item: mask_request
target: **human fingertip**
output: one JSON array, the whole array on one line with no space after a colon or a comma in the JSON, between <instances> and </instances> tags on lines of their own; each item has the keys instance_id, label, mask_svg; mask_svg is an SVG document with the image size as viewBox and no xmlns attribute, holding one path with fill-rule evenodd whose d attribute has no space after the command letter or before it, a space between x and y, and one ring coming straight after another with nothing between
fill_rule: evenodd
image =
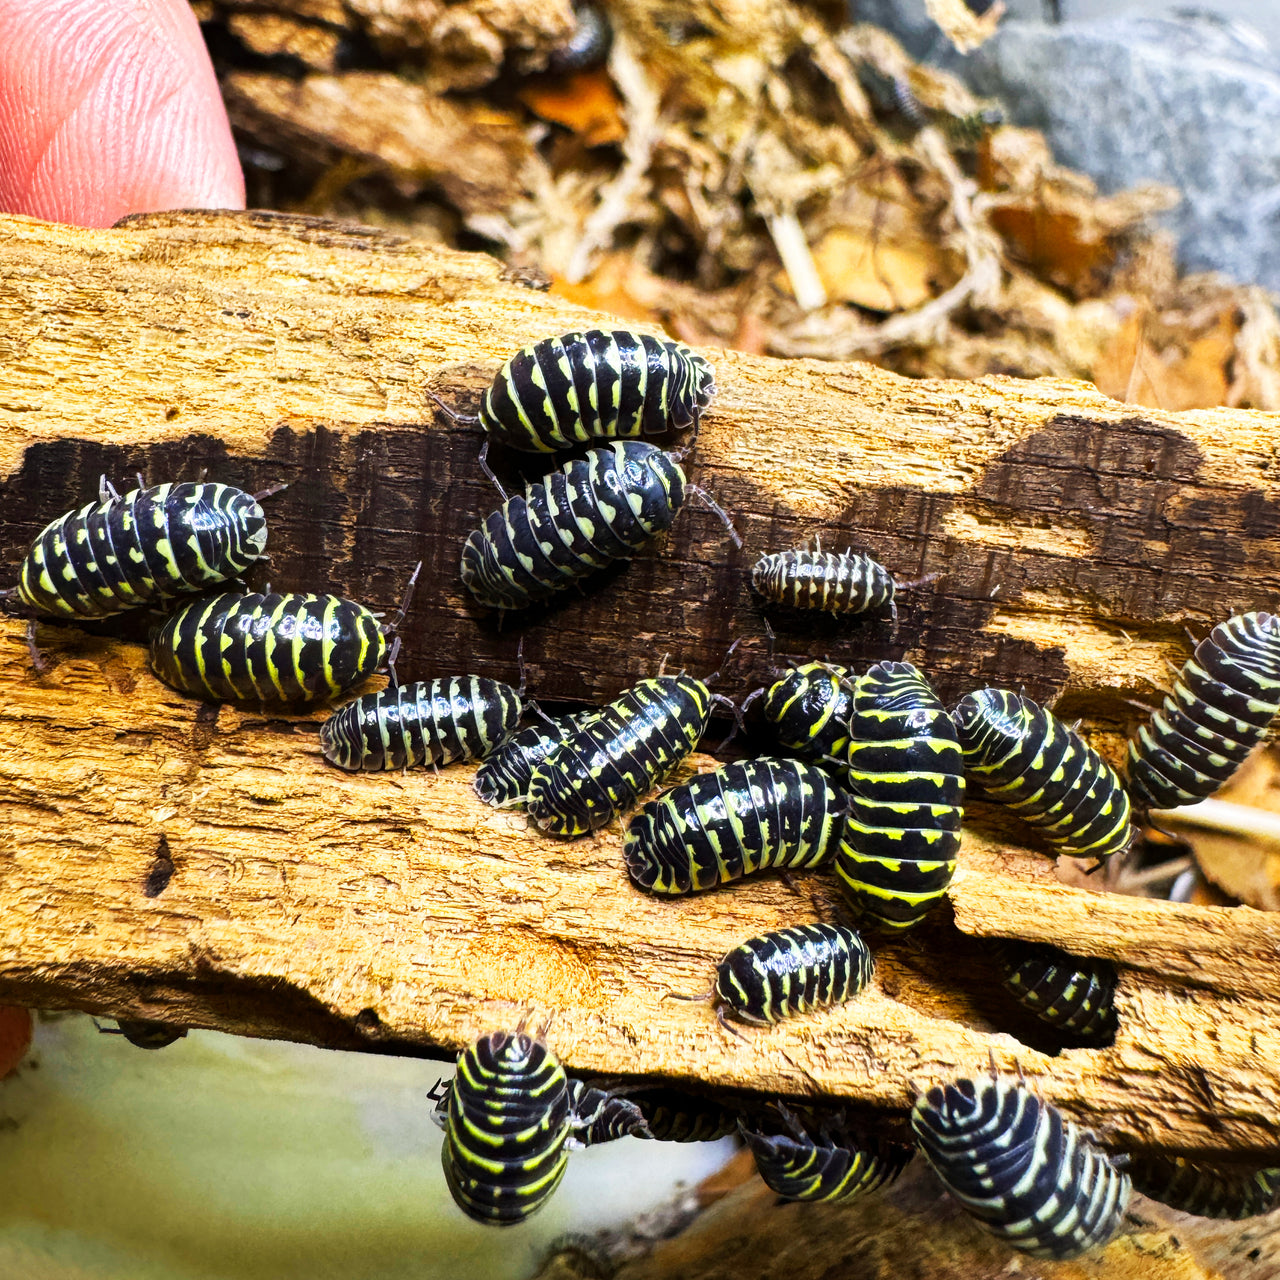
<instances>
[{"instance_id":1,"label":"human fingertip","mask_svg":"<svg viewBox=\"0 0 1280 1280\"><path fill-rule=\"evenodd\" d=\"M193 12L185 0L136 0L125 6L116 0L5 0L0 6L0 209L87 226L108 226L129 213L180 207L241 208L245 202L243 180L219 88Z\"/></svg>"}]
</instances>

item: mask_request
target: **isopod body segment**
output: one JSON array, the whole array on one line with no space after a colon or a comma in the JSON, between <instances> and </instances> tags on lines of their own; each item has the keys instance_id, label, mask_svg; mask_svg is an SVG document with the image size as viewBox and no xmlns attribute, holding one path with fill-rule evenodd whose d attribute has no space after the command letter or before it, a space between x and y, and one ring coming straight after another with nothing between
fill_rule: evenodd
<instances>
[{"instance_id":1,"label":"isopod body segment","mask_svg":"<svg viewBox=\"0 0 1280 1280\"><path fill-rule=\"evenodd\" d=\"M930 1089L918 1098L910 1120L919 1147L947 1190L983 1227L1018 1250L1042 1259L1073 1258L1105 1243L1120 1226L1131 1192L1130 1178L1100 1149L1055 1107L1041 1101L1021 1081L992 1077L960 1080Z\"/></svg>"},{"instance_id":2,"label":"isopod body segment","mask_svg":"<svg viewBox=\"0 0 1280 1280\"><path fill-rule=\"evenodd\" d=\"M870 980L875 965L870 951L858 932L846 926L821 922L778 929L752 938L731 949L717 965L714 994L723 1012L741 1021L761 1026L854 998Z\"/></svg>"},{"instance_id":3,"label":"isopod body segment","mask_svg":"<svg viewBox=\"0 0 1280 1280\"><path fill-rule=\"evenodd\" d=\"M680 1143L714 1141L737 1131L739 1115L731 1109L718 1104L714 1099L662 1087L630 1094L630 1099L640 1110L654 1140Z\"/></svg>"},{"instance_id":4,"label":"isopod body segment","mask_svg":"<svg viewBox=\"0 0 1280 1280\"><path fill-rule=\"evenodd\" d=\"M999 944L1004 986L1022 1006L1042 1021L1064 1032L1081 1044L1106 1044L1114 1037L1117 1024L1114 1002L1117 975L1114 965L1103 959L1075 957L1055 947L1006 939Z\"/></svg>"},{"instance_id":5,"label":"isopod body segment","mask_svg":"<svg viewBox=\"0 0 1280 1280\"><path fill-rule=\"evenodd\" d=\"M571 1134L568 1144L575 1149L598 1145L626 1137L649 1139L653 1137L643 1113L635 1102L611 1090L594 1086L574 1077L568 1077Z\"/></svg>"},{"instance_id":6,"label":"isopod body segment","mask_svg":"<svg viewBox=\"0 0 1280 1280\"><path fill-rule=\"evenodd\" d=\"M959 734L968 776L982 797L1006 805L1038 829L1062 854L1103 860L1127 848L1132 838L1130 801L1115 770L1071 728L1029 698L1002 689L984 688L960 700L952 713Z\"/></svg>"},{"instance_id":7,"label":"isopod body segment","mask_svg":"<svg viewBox=\"0 0 1280 1280\"><path fill-rule=\"evenodd\" d=\"M587 575L617 560L632 557L652 538L670 527L684 500L687 480L675 456L640 441L622 441L593 449L527 487L525 494L510 497L469 535L462 552L461 575L465 586L482 605L499 609L519 609L550 598Z\"/></svg>"},{"instance_id":8,"label":"isopod body segment","mask_svg":"<svg viewBox=\"0 0 1280 1280\"><path fill-rule=\"evenodd\" d=\"M1261 1215L1280 1207L1280 1167L1238 1169L1191 1161L1182 1157L1152 1153L1141 1153L1131 1156L1128 1171L1136 1190L1166 1206L1201 1217L1230 1220L1240 1220Z\"/></svg>"},{"instance_id":9,"label":"isopod body segment","mask_svg":"<svg viewBox=\"0 0 1280 1280\"><path fill-rule=\"evenodd\" d=\"M17 597L40 613L86 618L101 617L182 594L200 591L241 574L263 555L267 538L265 515L256 498L236 488L215 483L178 483L134 489L121 496L108 489L104 479L101 499L51 521L33 541L20 568Z\"/></svg>"},{"instance_id":10,"label":"isopod body segment","mask_svg":"<svg viewBox=\"0 0 1280 1280\"><path fill-rule=\"evenodd\" d=\"M843 839L836 857L836 869L845 897L864 920L885 930L900 931L914 927L944 896L956 866L965 789L963 763L955 727L921 672L909 663L879 663L854 680L844 780L850 795Z\"/></svg>"},{"instance_id":11,"label":"isopod body segment","mask_svg":"<svg viewBox=\"0 0 1280 1280\"><path fill-rule=\"evenodd\" d=\"M540 720L519 732L495 752L487 756L474 779L474 789L481 800L497 809L525 805L534 769L554 747L562 744L571 732L595 712L591 711L548 720Z\"/></svg>"},{"instance_id":12,"label":"isopod body segment","mask_svg":"<svg viewBox=\"0 0 1280 1280\"><path fill-rule=\"evenodd\" d=\"M827 863L841 837L846 800L840 789L817 767L792 760L759 759L730 765L697 776L645 805L628 826L623 855L631 880L650 893L672 895L703 891L770 868L810 869Z\"/></svg>"},{"instance_id":13,"label":"isopod body segment","mask_svg":"<svg viewBox=\"0 0 1280 1280\"><path fill-rule=\"evenodd\" d=\"M384 666L388 651L386 635L377 617L363 605L332 595L226 592L195 599L168 617L151 638L151 665L157 676L175 689L207 699L299 704L339 696Z\"/></svg>"},{"instance_id":14,"label":"isopod body segment","mask_svg":"<svg viewBox=\"0 0 1280 1280\"><path fill-rule=\"evenodd\" d=\"M1174 688L1128 748L1128 786L1137 803L1158 809L1194 803L1212 794L1228 780L1253 748L1260 743L1280 707L1280 616L1257 611L1232 617L1214 628L1175 677Z\"/></svg>"},{"instance_id":15,"label":"isopod body segment","mask_svg":"<svg viewBox=\"0 0 1280 1280\"><path fill-rule=\"evenodd\" d=\"M558 1187L567 1166L566 1142L570 1132L569 1090L566 1075L555 1055L539 1040L520 1031L492 1033L477 1040L459 1056L456 1073L448 1093L442 1161L447 1184L456 1203L471 1218L493 1226L517 1225L542 1207Z\"/></svg>"},{"instance_id":16,"label":"isopod body segment","mask_svg":"<svg viewBox=\"0 0 1280 1280\"><path fill-rule=\"evenodd\" d=\"M843 764L847 750L850 718L852 714L852 676L845 668L814 661L787 669L765 694L762 710L780 744L803 759L815 761L833 759Z\"/></svg>"},{"instance_id":17,"label":"isopod body segment","mask_svg":"<svg viewBox=\"0 0 1280 1280\"><path fill-rule=\"evenodd\" d=\"M851 615L886 609L894 605L895 583L890 571L867 554L854 552L836 553L796 548L790 550L762 555L752 568L752 585L757 594L773 604L796 610Z\"/></svg>"},{"instance_id":18,"label":"isopod body segment","mask_svg":"<svg viewBox=\"0 0 1280 1280\"><path fill-rule=\"evenodd\" d=\"M506 684L482 677L462 676L391 686L377 693L366 694L336 711L320 728L321 751L329 762L349 771L370 771L431 765L446 765L460 760L483 759L502 746L517 730L523 707L518 692Z\"/></svg>"},{"instance_id":19,"label":"isopod body segment","mask_svg":"<svg viewBox=\"0 0 1280 1280\"><path fill-rule=\"evenodd\" d=\"M781 1123L758 1118L741 1124L741 1134L754 1158L757 1170L768 1187L785 1200L814 1202L848 1201L892 1183L915 1155L911 1146L861 1139L835 1118L828 1119L794 1111L779 1102L774 1107Z\"/></svg>"},{"instance_id":20,"label":"isopod body segment","mask_svg":"<svg viewBox=\"0 0 1280 1280\"><path fill-rule=\"evenodd\" d=\"M589 330L548 338L527 346L506 362L483 397L479 418L490 439L519 450L542 452L566 449L601 439L627 440L691 426L709 403L715 390L712 368L704 358L680 343L623 330Z\"/></svg>"},{"instance_id":21,"label":"isopod body segment","mask_svg":"<svg viewBox=\"0 0 1280 1280\"><path fill-rule=\"evenodd\" d=\"M109 1034L118 1033L133 1046L152 1051L165 1048L188 1035L188 1027L153 1020L137 1019L118 1019L115 1029L98 1026L99 1030Z\"/></svg>"},{"instance_id":22,"label":"isopod body segment","mask_svg":"<svg viewBox=\"0 0 1280 1280\"><path fill-rule=\"evenodd\" d=\"M618 811L629 807L695 749L706 728L713 698L705 682L684 674L644 679L601 708L548 753L535 768L528 788L527 813L541 829L558 836L580 836L609 822Z\"/></svg>"}]
</instances>

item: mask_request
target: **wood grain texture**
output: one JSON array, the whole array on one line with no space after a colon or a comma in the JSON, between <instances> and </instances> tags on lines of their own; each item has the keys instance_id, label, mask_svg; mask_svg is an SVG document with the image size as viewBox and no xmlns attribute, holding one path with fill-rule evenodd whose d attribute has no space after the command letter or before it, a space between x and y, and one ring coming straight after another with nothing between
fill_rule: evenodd
<instances>
[{"instance_id":1,"label":"wood grain texture","mask_svg":"<svg viewBox=\"0 0 1280 1280\"><path fill-rule=\"evenodd\" d=\"M98 472L184 479L199 467L252 488L289 481L270 507L272 582L287 589L331 589L391 608L419 556L425 573L405 630L404 678L470 671L512 679L521 635L533 694L569 703L606 697L653 669L662 652L697 673L718 667L732 638L746 638L719 687L736 697L768 677L763 623L745 583L752 556L823 530L831 542L867 541L900 576L942 572L933 588L906 598L896 641L885 622L780 634L779 647L859 662L903 655L929 672L947 698L991 680L1054 697L1109 749L1134 715L1122 699L1152 692L1165 657L1185 654L1180 628L1273 600L1280 578L1273 469L1280 419L1256 412L1134 413L1079 383L1043 382L913 383L872 368L713 354L721 392L699 438L691 472L731 511L748 547L735 552L715 517L691 503L664 544L565 603L504 627L466 601L456 577L461 538L496 503L475 462L477 435L424 408L426 386L467 409L503 358L525 342L604 319L505 280L500 264L359 229L268 215L172 215L95 233L13 218L0 221L0 563L7 580L41 524L95 492ZM616 828L576 843L555 842L474 800L470 771L348 778L322 766L311 718L203 706L164 689L148 674L137 618L85 627L40 626L49 674L32 671L18 618L0 623L0 998L390 1051L438 1053L527 1013L554 1017L548 1039L571 1067L770 1092L824 1092L900 1109L916 1085L956 1072L1019 1064L1046 1095L1115 1141L1242 1155L1273 1151L1280 1118L1280 920L1254 911L1176 907L1065 888L1002 830L968 834L949 918L881 949L874 989L845 1008L740 1040L722 1033L706 1005L667 998L706 990L713 961L748 934L810 915L809 901L768 880L674 904L644 898L625 881ZM1049 1054L997 997L984 934L1044 938L1121 964L1121 1032L1113 1048Z\"/></svg>"},{"instance_id":2,"label":"wood grain texture","mask_svg":"<svg viewBox=\"0 0 1280 1280\"><path fill-rule=\"evenodd\" d=\"M1044 1261L1017 1254L985 1232L947 1195L922 1161L918 1159L890 1189L840 1205L782 1203L755 1177L725 1195L672 1239L659 1241L646 1256L623 1264L614 1274L616 1280L737 1280L744 1275L763 1280L831 1280L835 1277L875 1280L927 1277L931 1280L998 1280L1012 1274L1030 1280L1275 1280L1280 1273L1280 1211L1245 1223L1217 1223L1177 1214L1137 1195L1119 1233L1105 1248L1066 1262ZM537 1280L583 1280L592 1273L560 1264L544 1267Z\"/></svg>"}]
</instances>

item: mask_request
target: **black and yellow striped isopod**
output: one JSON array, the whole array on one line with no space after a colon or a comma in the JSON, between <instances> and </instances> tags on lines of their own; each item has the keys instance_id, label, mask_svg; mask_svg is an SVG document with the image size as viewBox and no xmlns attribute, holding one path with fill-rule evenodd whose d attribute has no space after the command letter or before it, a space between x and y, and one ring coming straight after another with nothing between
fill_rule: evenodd
<instances>
[{"instance_id":1,"label":"black and yellow striped isopod","mask_svg":"<svg viewBox=\"0 0 1280 1280\"><path fill-rule=\"evenodd\" d=\"M985 1229L1021 1252L1045 1259L1071 1259L1106 1243L1118 1229L1130 1199L1131 1181L1114 1162L1055 1107L1042 1102L1020 1081L996 1077L960 1080L927 1090L916 1102L910 1121L919 1147L947 1190Z\"/></svg>"},{"instance_id":2,"label":"black and yellow striped isopod","mask_svg":"<svg viewBox=\"0 0 1280 1280\"><path fill-rule=\"evenodd\" d=\"M478 420L490 439L521 451L552 452L603 439L633 439L692 426L715 394L713 370L704 358L680 343L623 330L590 330L544 339L522 349L505 363L482 398Z\"/></svg>"},{"instance_id":3,"label":"black and yellow striped isopod","mask_svg":"<svg viewBox=\"0 0 1280 1280\"><path fill-rule=\"evenodd\" d=\"M105 1034L119 1034L133 1046L152 1051L164 1048L187 1036L189 1031L187 1027L154 1020L138 1019L118 1019L115 1028L99 1026L99 1031Z\"/></svg>"},{"instance_id":4,"label":"black and yellow striped isopod","mask_svg":"<svg viewBox=\"0 0 1280 1280\"><path fill-rule=\"evenodd\" d=\"M594 710L557 718L540 720L518 733L495 752L488 756L476 774L473 785L480 799L493 807L504 808L525 805L534 769L553 748L563 743L570 733L592 715Z\"/></svg>"},{"instance_id":5,"label":"black and yellow striped isopod","mask_svg":"<svg viewBox=\"0 0 1280 1280\"><path fill-rule=\"evenodd\" d=\"M575 729L535 767L529 786L526 810L537 826L556 836L579 836L604 825L674 769L696 747L706 727L714 698L705 682L684 674L649 678L628 689Z\"/></svg>"},{"instance_id":6,"label":"black and yellow striped isopod","mask_svg":"<svg viewBox=\"0 0 1280 1280\"><path fill-rule=\"evenodd\" d=\"M630 1093L629 1097L642 1113L652 1137L658 1141L682 1143L716 1141L737 1131L739 1116L735 1110L719 1104L715 1099L670 1089L658 1088Z\"/></svg>"},{"instance_id":7,"label":"black and yellow striped isopod","mask_svg":"<svg viewBox=\"0 0 1280 1280\"><path fill-rule=\"evenodd\" d=\"M951 712L963 746L966 774L984 798L1007 806L1038 829L1063 855L1104 860L1126 849L1132 840L1131 804L1115 770L1071 728L1029 698L1003 689L985 688L963 698Z\"/></svg>"},{"instance_id":8,"label":"black and yellow striped isopod","mask_svg":"<svg viewBox=\"0 0 1280 1280\"><path fill-rule=\"evenodd\" d=\"M761 759L727 765L712 772L700 774L645 805L627 827L623 858L632 881L650 893L670 895L698 892L771 868L794 870L818 868L830 859L842 833L846 799L840 789L817 767L786 759Z\"/></svg>"},{"instance_id":9,"label":"black and yellow striped isopod","mask_svg":"<svg viewBox=\"0 0 1280 1280\"><path fill-rule=\"evenodd\" d=\"M1182 1157L1152 1153L1141 1153L1130 1156L1127 1168L1135 1189L1149 1198L1182 1212L1213 1219L1240 1220L1268 1213L1280 1207L1280 1167L1235 1168L1190 1161Z\"/></svg>"},{"instance_id":10,"label":"black and yellow striped isopod","mask_svg":"<svg viewBox=\"0 0 1280 1280\"><path fill-rule=\"evenodd\" d=\"M571 1134L568 1141L570 1148L585 1148L629 1137L651 1139L653 1135L641 1110L635 1102L610 1089L595 1086L571 1075L568 1079Z\"/></svg>"},{"instance_id":11,"label":"black and yellow striped isopod","mask_svg":"<svg viewBox=\"0 0 1280 1280\"><path fill-rule=\"evenodd\" d=\"M21 601L41 613L84 618L102 617L178 595L202 591L215 584L236 577L263 556L267 538L266 518L257 498L234 487L212 483L184 483L142 487L119 495L103 477L99 500L50 522L34 540L21 565L16 593Z\"/></svg>"},{"instance_id":12,"label":"black and yellow striped isopod","mask_svg":"<svg viewBox=\"0 0 1280 1280\"><path fill-rule=\"evenodd\" d=\"M764 696L763 712L781 746L806 760L817 761L832 759L843 762L847 751L849 720L852 714L852 677L846 668L819 662L813 662L790 668L765 692L758 690L747 698L743 705L744 712L756 697Z\"/></svg>"},{"instance_id":13,"label":"black and yellow striped isopod","mask_svg":"<svg viewBox=\"0 0 1280 1280\"><path fill-rule=\"evenodd\" d=\"M643 1113L637 1104L612 1088L595 1086L580 1078L566 1075L567 1085L569 1135L566 1143L567 1149L581 1149L627 1137L649 1139L653 1137ZM432 1118L442 1128L447 1129L450 1097L454 1080L439 1079L426 1096L437 1103Z\"/></svg>"},{"instance_id":14,"label":"black and yellow striped isopod","mask_svg":"<svg viewBox=\"0 0 1280 1280\"><path fill-rule=\"evenodd\" d=\"M484 758L505 744L518 728L523 706L518 691L501 682L473 675L389 686L380 692L366 694L336 711L320 728L320 742L325 759L347 771L372 771L434 765Z\"/></svg>"},{"instance_id":15,"label":"black and yellow striped isopod","mask_svg":"<svg viewBox=\"0 0 1280 1280\"><path fill-rule=\"evenodd\" d=\"M384 666L388 657L387 630L365 606L331 595L226 592L196 599L168 617L151 638L151 666L157 677L177 690L207 699L261 701L265 703L301 704L339 696Z\"/></svg>"},{"instance_id":16,"label":"black and yellow striped isopod","mask_svg":"<svg viewBox=\"0 0 1280 1280\"><path fill-rule=\"evenodd\" d=\"M568 1079L556 1056L540 1040L519 1031L493 1033L477 1040L459 1056L456 1073L448 1092L442 1162L447 1183L456 1204L474 1221L506 1227L524 1221L545 1204L561 1182L567 1165L566 1143L571 1131Z\"/></svg>"},{"instance_id":17,"label":"black and yellow striped isopod","mask_svg":"<svg viewBox=\"0 0 1280 1280\"><path fill-rule=\"evenodd\" d=\"M1217 625L1178 673L1171 693L1129 746L1128 784L1135 801L1146 807L1167 808L1194 803L1219 790L1262 739L1280 707L1280 616L1255 611L1233 617Z\"/></svg>"},{"instance_id":18,"label":"black and yellow striped isopod","mask_svg":"<svg viewBox=\"0 0 1280 1280\"><path fill-rule=\"evenodd\" d=\"M1042 1021L1069 1035L1076 1042L1093 1045L1109 1043L1114 1037L1117 1026L1114 997L1118 977L1114 965L1103 959L1075 957L1055 947L1002 938L998 947L1004 986L1022 1006Z\"/></svg>"},{"instance_id":19,"label":"black and yellow striped isopod","mask_svg":"<svg viewBox=\"0 0 1280 1280\"><path fill-rule=\"evenodd\" d=\"M875 966L871 952L857 931L847 926L818 922L784 928L753 937L731 949L717 965L714 995L722 1024L726 1015L747 1023L764 1025L852 999L869 983Z\"/></svg>"},{"instance_id":20,"label":"black and yellow striped isopod","mask_svg":"<svg viewBox=\"0 0 1280 1280\"><path fill-rule=\"evenodd\" d=\"M909 1145L860 1138L836 1117L819 1116L778 1103L773 1104L780 1123L768 1116L754 1117L751 1122L741 1121L740 1132L755 1160L756 1168L765 1184L782 1199L812 1202L839 1202L853 1199L893 1183L915 1154Z\"/></svg>"},{"instance_id":21,"label":"black and yellow striped isopod","mask_svg":"<svg viewBox=\"0 0 1280 1280\"><path fill-rule=\"evenodd\" d=\"M913 928L944 896L955 870L965 790L963 763L955 727L920 671L909 663L879 663L854 681L844 780L850 795L843 839L836 857L836 869L845 897L864 920L890 931Z\"/></svg>"},{"instance_id":22,"label":"black and yellow striped isopod","mask_svg":"<svg viewBox=\"0 0 1280 1280\"><path fill-rule=\"evenodd\" d=\"M612 562L633 557L649 540L670 527L685 498L686 475L673 455L642 442L624 441L593 449L527 487L525 494L508 498L464 543L461 565L462 582L481 604L495 609L520 609L549 598Z\"/></svg>"},{"instance_id":23,"label":"black and yellow striped isopod","mask_svg":"<svg viewBox=\"0 0 1280 1280\"><path fill-rule=\"evenodd\" d=\"M837 615L853 615L889 609L895 628L897 623L896 591L912 589L933 580L932 576L898 584L889 570L867 554L858 552L832 553L800 547L780 552L763 554L752 569L752 587L767 602L793 610L822 612Z\"/></svg>"}]
</instances>

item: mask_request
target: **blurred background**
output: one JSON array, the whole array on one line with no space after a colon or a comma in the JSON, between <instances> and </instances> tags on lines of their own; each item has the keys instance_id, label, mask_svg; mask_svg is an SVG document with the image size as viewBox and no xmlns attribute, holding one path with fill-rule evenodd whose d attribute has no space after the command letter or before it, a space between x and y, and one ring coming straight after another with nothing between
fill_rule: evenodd
<instances>
[{"instance_id":1,"label":"blurred background","mask_svg":"<svg viewBox=\"0 0 1280 1280\"><path fill-rule=\"evenodd\" d=\"M161 1051L149 1052L101 1031L90 1016L69 1013L39 1016L31 1051L0 1091L0 1275L28 1280L215 1280L520 1280L532 1274L555 1243L622 1226L672 1201L651 1227L656 1234L689 1215L698 1201L681 1193L718 1168L734 1150L734 1139L690 1145L630 1140L575 1153L556 1197L525 1225L499 1230L475 1224L453 1206L440 1169L441 1131L432 1120L427 1091L452 1066L195 1031Z\"/></svg>"},{"instance_id":2,"label":"blurred background","mask_svg":"<svg viewBox=\"0 0 1280 1280\"><path fill-rule=\"evenodd\" d=\"M560 294L625 317L655 321L685 340L780 355L868 359L911 375L1052 374L1088 378L1113 397L1170 409L1219 404L1280 406L1280 334L1267 290L1280 281L1275 245L1280 198L1280 72L1264 29L1280 22L1280 6L1234 0L1220 13L1152 3L1017 0L1011 5L944 0L687 3L621 0L598 7L548 0L511 5L491 0L195 0L240 146L251 205L352 218L495 253Z\"/></svg>"}]
</instances>

